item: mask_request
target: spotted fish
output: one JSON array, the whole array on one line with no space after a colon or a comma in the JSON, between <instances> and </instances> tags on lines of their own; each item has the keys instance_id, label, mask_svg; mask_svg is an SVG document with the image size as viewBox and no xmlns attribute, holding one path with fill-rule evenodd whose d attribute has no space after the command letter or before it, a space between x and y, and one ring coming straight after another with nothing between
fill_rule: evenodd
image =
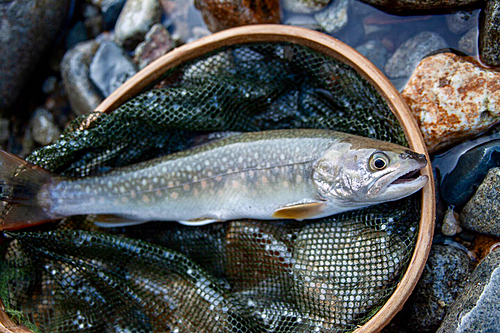
<instances>
[{"instance_id":1,"label":"spotted fish","mask_svg":"<svg viewBox=\"0 0 500 333\"><path fill-rule=\"evenodd\" d=\"M0 201L4 202L0 210L0 229L13 229L74 215L97 214L101 224L124 225L149 221L177 221L185 224L196 225L242 218L265 219L314 219L405 197L421 189L427 183L427 176L417 174L426 164L425 156L395 144L334 131L297 129L246 133L233 135L180 152L111 171L102 175L76 179L54 175L8 153L0 151Z\"/></svg>"}]
</instances>

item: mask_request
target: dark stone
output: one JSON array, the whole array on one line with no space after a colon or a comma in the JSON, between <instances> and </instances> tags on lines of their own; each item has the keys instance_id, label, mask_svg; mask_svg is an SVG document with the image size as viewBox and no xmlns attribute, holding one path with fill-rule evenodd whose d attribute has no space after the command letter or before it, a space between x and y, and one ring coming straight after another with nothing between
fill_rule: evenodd
<instances>
[{"instance_id":1,"label":"dark stone","mask_svg":"<svg viewBox=\"0 0 500 333\"><path fill-rule=\"evenodd\" d=\"M390 13L411 15L427 13L436 13L440 14L454 12L458 9L466 9L478 6L482 3L482 0L359 0L365 3L369 4L386 12Z\"/></svg>"},{"instance_id":2,"label":"dark stone","mask_svg":"<svg viewBox=\"0 0 500 333\"><path fill-rule=\"evenodd\" d=\"M482 15L480 23L479 46L479 51L481 59L484 63L490 66L500 66L500 0L489 0L485 1L486 5L484 10L482 11Z\"/></svg>"},{"instance_id":3,"label":"dark stone","mask_svg":"<svg viewBox=\"0 0 500 333\"><path fill-rule=\"evenodd\" d=\"M491 168L487 175L472 198L464 208L460 216L460 221L463 227L473 231L491 235L500 236L500 168Z\"/></svg>"},{"instance_id":4,"label":"dark stone","mask_svg":"<svg viewBox=\"0 0 500 333\"><path fill-rule=\"evenodd\" d=\"M87 31L84 22L80 21L79 21L71 28L66 37L66 49L70 49L77 44L84 41L88 39Z\"/></svg>"},{"instance_id":5,"label":"dark stone","mask_svg":"<svg viewBox=\"0 0 500 333\"><path fill-rule=\"evenodd\" d=\"M13 1L0 1L0 42L2 46L0 54L0 113L12 105L18 97L21 90L33 72L48 46L52 43L65 20L71 0L51 0L39 1L15 0Z\"/></svg>"},{"instance_id":6,"label":"dark stone","mask_svg":"<svg viewBox=\"0 0 500 333\"><path fill-rule=\"evenodd\" d=\"M464 289L460 294L446 316L437 332L440 333L465 332L498 332L500 328L500 250L495 250L488 255L477 267L474 271Z\"/></svg>"},{"instance_id":7,"label":"dark stone","mask_svg":"<svg viewBox=\"0 0 500 333\"><path fill-rule=\"evenodd\" d=\"M104 21L105 29L109 30L113 29L122 10L125 4L126 0L101 0L98 4L101 9Z\"/></svg>"},{"instance_id":8,"label":"dark stone","mask_svg":"<svg viewBox=\"0 0 500 333\"><path fill-rule=\"evenodd\" d=\"M136 73L136 69L134 64L130 58L126 56L123 50L113 42L103 42L100 46L90 64L90 78L100 91L104 97L108 96L128 79Z\"/></svg>"},{"instance_id":9,"label":"dark stone","mask_svg":"<svg viewBox=\"0 0 500 333\"><path fill-rule=\"evenodd\" d=\"M448 310L455 300L463 288L465 282L472 271L471 261L466 252L458 248L447 245L433 245L429 257L421 277L412 295L412 304L409 310L408 327L417 332L435 332L440 325Z\"/></svg>"},{"instance_id":10,"label":"dark stone","mask_svg":"<svg viewBox=\"0 0 500 333\"><path fill-rule=\"evenodd\" d=\"M468 202L491 168L500 166L500 134L492 134L492 135L465 142L433 158L432 164L440 183L441 196L448 204L454 206L459 211Z\"/></svg>"},{"instance_id":11,"label":"dark stone","mask_svg":"<svg viewBox=\"0 0 500 333\"><path fill-rule=\"evenodd\" d=\"M82 115L93 111L101 102L102 98L97 90L89 78L89 69L90 63L99 46L98 42L92 41L88 41L77 45L66 53L61 63L61 72L64 88L66 92L71 106L76 115Z\"/></svg>"}]
</instances>

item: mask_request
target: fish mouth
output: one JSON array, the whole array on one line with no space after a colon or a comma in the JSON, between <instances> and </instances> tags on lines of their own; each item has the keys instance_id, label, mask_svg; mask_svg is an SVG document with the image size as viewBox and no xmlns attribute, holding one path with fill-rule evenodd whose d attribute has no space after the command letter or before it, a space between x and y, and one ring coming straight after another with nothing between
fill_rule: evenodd
<instances>
[{"instance_id":1,"label":"fish mouth","mask_svg":"<svg viewBox=\"0 0 500 333\"><path fill-rule=\"evenodd\" d=\"M401 184L403 184L411 182L416 180L419 178L419 174L418 173L420 169L416 169L404 174L390 183L390 185Z\"/></svg>"}]
</instances>

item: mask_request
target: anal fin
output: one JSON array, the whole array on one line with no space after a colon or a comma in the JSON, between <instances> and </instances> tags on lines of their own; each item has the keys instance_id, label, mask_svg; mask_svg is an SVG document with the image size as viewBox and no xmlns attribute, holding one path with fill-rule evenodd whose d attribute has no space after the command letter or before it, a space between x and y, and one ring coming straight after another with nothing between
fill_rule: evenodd
<instances>
[{"instance_id":1,"label":"anal fin","mask_svg":"<svg viewBox=\"0 0 500 333\"><path fill-rule=\"evenodd\" d=\"M301 203L283 207L276 210L272 215L273 218L302 220L303 219L311 218L320 214L326 204L322 202L311 202L309 203Z\"/></svg>"},{"instance_id":2,"label":"anal fin","mask_svg":"<svg viewBox=\"0 0 500 333\"><path fill-rule=\"evenodd\" d=\"M123 227L135 225L140 224L147 222L147 220L141 220L124 216L109 214L102 214L97 216L96 221L95 219L94 224L100 227L106 228L117 227Z\"/></svg>"}]
</instances>

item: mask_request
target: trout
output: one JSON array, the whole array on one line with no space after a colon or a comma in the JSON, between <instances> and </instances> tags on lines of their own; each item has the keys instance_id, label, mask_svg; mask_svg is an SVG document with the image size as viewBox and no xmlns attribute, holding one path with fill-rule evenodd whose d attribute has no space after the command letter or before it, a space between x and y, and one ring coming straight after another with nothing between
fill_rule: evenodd
<instances>
[{"instance_id":1,"label":"trout","mask_svg":"<svg viewBox=\"0 0 500 333\"><path fill-rule=\"evenodd\" d=\"M278 130L237 134L179 152L129 166L115 169L101 175L78 178L70 178L52 174L9 153L0 151L0 202L0 230L16 229L69 216L95 214L100 225L127 225L152 221L176 221L189 225L201 225L213 222L245 218L260 219L315 219L388 201L398 200L419 191L427 182L428 177L417 173L427 164L425 156L396 144L329 130L297 129L293 130Z\"/></svg>"}]
</instances>

